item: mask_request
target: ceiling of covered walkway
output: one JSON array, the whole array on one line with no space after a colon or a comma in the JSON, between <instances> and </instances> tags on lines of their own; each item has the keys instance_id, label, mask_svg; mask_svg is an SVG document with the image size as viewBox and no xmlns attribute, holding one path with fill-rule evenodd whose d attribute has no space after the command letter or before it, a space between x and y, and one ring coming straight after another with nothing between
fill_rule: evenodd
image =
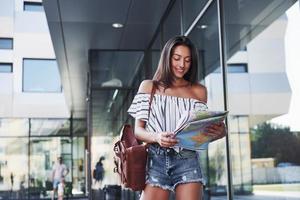
<instances>
[{"instance_id":1,"label":"ceiling of covered walkway","mask_svg":"<svg viewBox=\"0 0 300 200\"><path fill-rule=\"evenodd\" d=\"M87 0L43 0L45 10L57 60L59 65L62 82L67 102L74 118L86 116L87 76L90 66L89 64L90 54L93 50L111 50L124 51L133 50L142 51L146 49L152 40L155 33L158 29L161 21L167 11L171 9L175 1L171 0ZM228 47L230 53L232 53L244 44L248 42L272 22L283 14L296 0L226 0L225 9L231 9L227 14L226 23L230 29L228 39L230 43ZM108 55L99 55L100 63L106 63L106 59L113 59ZM115 23L119 23L123 24L123 28L115 28L111 26ZM182 0L183 6L185 2L197 4L196 1L188 0ZM125 76L130 76L130 74L124 74L124 70L118 70ZM181 23L175 20L170 23L180 24ZM203 0L203 6L209 0ZM239 15L234 12L234 8L238 11ZM116 62L122 62L122 57ZM138 62L136 59L129 62Z\"/></svg>"}]
</instances>

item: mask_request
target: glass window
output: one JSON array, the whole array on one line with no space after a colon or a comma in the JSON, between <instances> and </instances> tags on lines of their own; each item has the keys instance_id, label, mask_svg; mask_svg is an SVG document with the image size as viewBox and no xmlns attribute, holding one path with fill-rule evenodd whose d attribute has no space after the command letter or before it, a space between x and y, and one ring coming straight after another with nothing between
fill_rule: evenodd
<instances>
[{"instance_id":1,"label":"glass window","mask_svg":"<svg viewBox=\"0 0 300 200\"><path fill-rule=\"evenodd\" d=\"M29 126L28 119L22 119L10 118L12 119L6 118L0 118L0 137L4 136L28 136L29 130Z\"/></svg>"},{"instance_id":2,"label":"glass window","mask_svg":"<svg viewBox=\"0 0 300 200\"><path fill-rule=\"evenodd\" d=\"M13 63L0 63L0 73L11 73L13 71L12 64Z\"/></svg>"},{"instance_id":3,"label":"glass window","mask_svg":"<svg viewBox=\"0 0 300 200\"><path fill-rule=\"evenodd\" d=\"M73 119L72 128L72 132L73 136L86 136L87 134L87 126L86 119Z\"/></svg>"},{"instance_id":4,"label":"glass window","mask_svg":"<svg viewBox=\"0 0 300 200\"><path fill-rule=\"evenodd\" d=\"M255 3L251 0L237 1L224 5L226 39L226 57L237 62L228 65L228 73L242 73L228 76L228 107L233 116L229 117L230 147L232 166L232 184L236 195L234 199L256 199L259 194L268 194L268 199L277 199L279 192L282 199L292 199L291 192L300 190L299 181L300 159L296 152L300 152L300 138L287 127L279 127L280 124L288 124L293 117L286 115L289 111L297 110L292 108L293 103L291 99L292 89L292 75L289 71L287 52L291 55L296 55L295 40L299 35L292 36L296 29L289 29L293 20L287 19L283 12L291 5L293 1L259 1ZM246 55L246 59L235 55L243 49L247 51ZM281 115L285 115L281 120L277 118L278 124L266 123ZM288 163L293 166L280 167L280 163ZM274 11L268 13L271 3ZM299 4L295 8L299 17ZM246 88L242 90L236 90L236 84L240 88ZM299 19L296 23L294 27L299 27ZM264 81L256 81L263 77ZM278 75L274 79L274 74ZM275 30L277 34L273 35ZM291 43L289 48L289 40ZM217 76L221 73L213 75Z\"/></svg>"},{"instance_id":5,"label":"glass window","mask_svg":"<svg viewBox=\"0 0 300 200\"><path fill-rule=\"evenodd\" d=\"M194 28L188 36L194 43L198 49L199 61L199 78L207 88L208 94L208 107L212 110L224 110L224 105L223 98L224 94L222 88L223 86L221 73L215 74L211 73L220 65L219 49L220 49L219 43L217 14L217 1L214 0L202 17L197 23ZM226 199L227 185L227 179L226 162L225 139L221 139L214 142L210 143L208 149L200 153L201 172L202 172L207 182L204 193L205 197L204 199L218 199L222 194L222 199ZM206 24L206 28L202 26Z\"/></svg>"},{"instance_id":6,"label":"glass window","mask_svg":"<svg viewBox=\"0 0 300 200\"><path fill-rule=\"evenodd\" d=\"M187 0L189 1L184 1L182 2L183 10L183 22L184 30L187 31L190 26L199 14L204 7L205 7L208 2L208 0L200 0L202 1L196 0ZM202 27L206 26L203 23Z\"/></svg>"},{"instance_id":7,"label":"glass window","mask_svg":"<svg viewBox=\"0 0 300 200\"><path fill-rule=\"evenodd\" d=\"M0 139L0 184L1 190L0 195L0 199L10 199L9 194L7 193L22 195L23 198L25 194L28 187L28 140L27 138L15 138L17 137L9 138L4 138L6 137Z\"/></svg>"},{"instance_id":8,"label":"glass window","mask_svg":"<svg viewBox=\"0 0 300 200\"><path fill-rule=\"evenodd\" d=\"M72 154L72 160L73 164L72 171L72 193L78 195L84 195L85 191L86 179L85 175L86 169L85 162L86 164L85 146L85 141L84 137L73 137Z\"/></svg>"},{"instance_id":9,"label":"glass window","mask_svg":"<svg viewBox=\"0 0 300 200\"><path fill-rule=\"evenodd\" d=\"M228 64L227 67L227 72L230 73L247 73L248 71L248 65L245 63L236 63L234 64ZM219 67L213 72L216 73L220 73L220 67Z\"/></svg>"},{"instance_id":10,"label":"glass window","mask_svg":"<svg viewBox=\"0 0 300 200\"><path fill-rule=\"evenodd\" d=\"M34 11L39 12L44 11L44 10L43 6L41 2L24 2L24 11Z\"/></svg>"},{"instance_id":11,"label":"glass window","mask_svg":"<svg viewBox=\"0 0 300 200\"><path fill-rule=\"evenodd\" d=\"M13 49L13 39L11 38L0 38L0 49Z\"/></svg>"},{"instance_id":12,"label":"glass window","mask_svg":"<svg viewBox=\"0 0 300 200\"><path fill-rule=\"evenodd\" d=\"M58 157L61 156L62 158L62 162L69 169L69 173L65 177L65 195L71 195L72 191L72 172L71 174L72 166L72 154L71 139L67 137L31 137L30 140L29 176L29 199L45 199L51 197L52 185L52 170L57 162L58 164Z\"/></svg>"},{"instance_id":13,"label":"glass window","mask_svg":"<svg viewBox=\"0 0 300 200\"><path fill-rule=\"evenodd\" d=\"M23 91L26 92L61 92L62 90L58 68L56 60L36 59L24 59L23 62Z\"/></svg>"},{"instance_id":14,"label":"glass window","mask_svg":"<svg viewBox=\"0 0 300 200\"><path fill-rule=\"evenodd\" d=\"M92 83L94 87L106 87L104 88L113 87L120 87L124 86L125 87L131 85L137 75L138 71L142 66L143 61L144 57L144 53L141 51L100 51L94 50L90 52L91 58L91 63ZM131 76L124 76L124 74L131 74Z\"/></svg>"},{"instance_id":15,"label":"glass window","mask_svg":"<svg viewBox=\"0 0 300 200\"><path fill-rule=\"evenodd\" d=\"M171 38L177 35L180 35L181 33L181 24L179 23L181 20L181 15L180 17L181 11L181 6L180 1L175 1L175 2L170 12L165 20L163 24L162 32L163 36L163 45Z\"/></svg>"},{"instance_id":16,"label":"glass window","mask_svg":"<svg viewBox=\"0 0 300 200\"><path fill-rule=\"evenodd\" d=\"M70 121L67 119L31 119L30 122L30 135L33 136L41 136L60 135L70 135Z\"/></svg>"}]
</instances>

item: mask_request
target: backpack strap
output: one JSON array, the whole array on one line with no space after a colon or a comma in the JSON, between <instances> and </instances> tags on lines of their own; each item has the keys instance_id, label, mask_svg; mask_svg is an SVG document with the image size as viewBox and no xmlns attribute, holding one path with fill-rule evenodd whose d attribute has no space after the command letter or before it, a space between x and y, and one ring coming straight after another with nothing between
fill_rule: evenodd
<instances>
[{"instance_id":1,"label":"backpack strap","mask_svg":"<svg viewBox=\"0 0 300 200\"><path fill-rule=\"evenodd\" d=\"M157 82L153 80L153 83L151 92L149 105L148 116L148 120L150 116L151 107L153 99L156 89L157 85L156 86Z\"/></svg>"}]
</instances>

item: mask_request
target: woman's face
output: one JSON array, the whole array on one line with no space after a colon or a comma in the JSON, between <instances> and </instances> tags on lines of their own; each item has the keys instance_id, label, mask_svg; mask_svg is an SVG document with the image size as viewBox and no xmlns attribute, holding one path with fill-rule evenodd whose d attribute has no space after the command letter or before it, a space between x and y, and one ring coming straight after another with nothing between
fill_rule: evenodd
<instances>
[{"instance_id":1,"label":"woman's face","mask_svg":"<svg viewBox=\"0 0 300 200\"><path fill-rule=\"evenodd\" d=\"M187 46L181 45L175 47L171 56L171 69L173 74L176 79L182 79L183 77L188 71L191 65L191 54L190 50Z\"/></svg>"}]
</instances>

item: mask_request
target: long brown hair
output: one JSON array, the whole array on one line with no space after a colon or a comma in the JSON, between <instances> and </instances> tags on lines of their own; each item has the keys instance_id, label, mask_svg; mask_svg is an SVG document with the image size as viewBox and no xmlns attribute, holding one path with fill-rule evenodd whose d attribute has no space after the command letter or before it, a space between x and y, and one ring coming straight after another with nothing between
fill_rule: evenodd
<instances>
[{"instance_id":1,"label":"long brown hair","mask_svg":"<svg viewBox=\"0 0 300 200\"><path fill-rule=\"evenodd\" d=\"M174 76L172 71L171 68L171 57L176 46L183 45L189 48L191 53L191 65L188 72L184 75L184 79L192 84L196 83L197 79L198 59L197 49L196 48L189 38L185 36L175 36L167 41L161 53L161 55L157 69L154 75L153 80L156 84L160 85L165 89L166 89L172 86L174 80Z\"/></svg>"}]
</instances>

